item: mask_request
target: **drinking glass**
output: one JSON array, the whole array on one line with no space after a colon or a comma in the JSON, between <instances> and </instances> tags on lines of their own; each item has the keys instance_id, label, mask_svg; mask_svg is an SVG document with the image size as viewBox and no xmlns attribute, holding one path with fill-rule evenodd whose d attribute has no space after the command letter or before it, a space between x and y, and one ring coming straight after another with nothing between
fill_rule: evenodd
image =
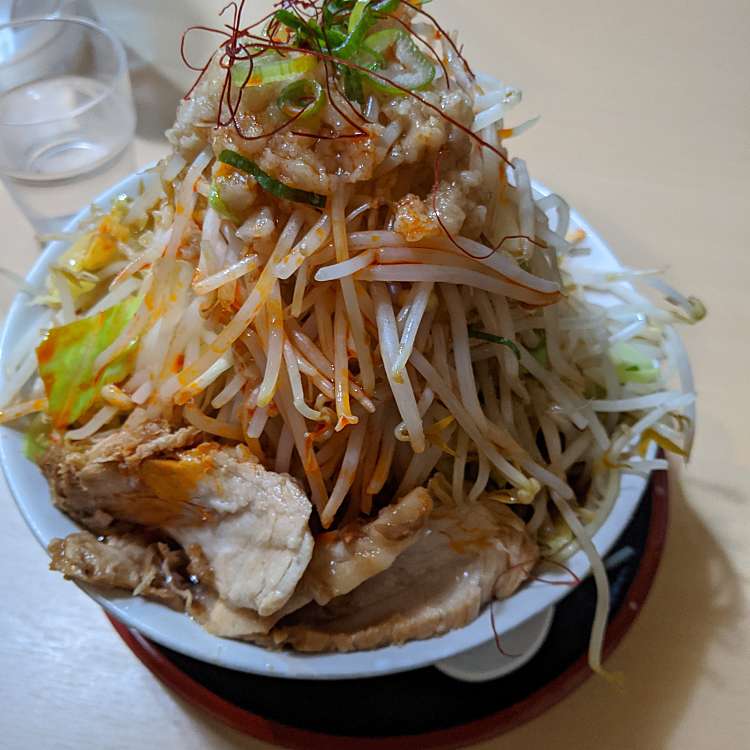
<instances>
[{"instance_id":1,"label":"drinking glass","mask_svg":"<svg viewBox=\"0 0 750 750\"><path fill-rule=\"evenodd\" d=\"M70 3L70 0L0 0L0 23L19 20L24 18L39 17L55 17L61 15L65 6Z\"/></svg>"},{"instance_id":2,"label":"drinking glass","mask_svg":"<svg viewBox=\"0 0 750 750\"><path fill-rule=\"evenodd\" d=\"M134 171L135 162L132 145L136 121L125 53L121 43L111 32L86 18L52 18L21 20L0 25L0 176L8 191L40 235L55 233L65 222L105 189Z\"/></svg>"}]
</instances>

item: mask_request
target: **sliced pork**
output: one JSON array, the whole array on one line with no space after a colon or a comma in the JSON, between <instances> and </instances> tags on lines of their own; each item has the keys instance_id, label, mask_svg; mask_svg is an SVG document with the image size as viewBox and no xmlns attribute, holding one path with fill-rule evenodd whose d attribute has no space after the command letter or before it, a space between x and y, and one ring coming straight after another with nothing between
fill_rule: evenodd
<instances>
[{"instance_id":1,"label":"sliced pork","mask_svg":"<svg viewBox=\"0 0 750 750\"><path fill-rule=\"evenodd\" d=\"M50 484L55 505L87 528L96 531L106 531L116 519L155 527L176 514L189 513L189 508L172 508L162 502L141 482L138 470L142 462L152 456L168 456L196 442L200 435L199 431L191 427L172 432L166 421L147 422L133 428L123 428L100 438L72 445L54 444L41 463L41 467Z\"/></svg>"},{"instance_id":2,"label":"sliced pork","mask_svg":"<svg viewBox=\"0 0 750 750\"><path fill-rule=\"evenodd\" d=\"M233 608L250 608L262 616L272 615L284 606L294 591L312 556L313 540L308 524L312 506L299 484L289 476L268 471L242 446L209 450L202 446L167 460L154 460L143 465L147 480L158 493L168 497L174 486L182 492L184 483L192 481L195 463L208 464L205 471L188 491L190 502L208 510L214 520L207 523L191 525L184 524L168 525L167 530L189 553L191 546L198 545L212 569L215 588L221 599Z\"/></svg>"},{"instance_id":3,"label":"sliced pork","mask_svg":"<svg viewBox=\"0 0 750 750\"><path fill-rule=\"evenodd\" d=\"M51 557L50 569L61 572L67 578L101 587L121 589L166 603L174 608L182 609L190 598L190 593L181 573L188 561L182 551L171 549L162 542L148 542L143 535L137 534L120 535L99 539L89 532L83 531L69 535L66 539L53 539L48 547Z\"/></svg>"},{"instance_id":4,"label":"sliced pork","mask_svg":"<svg viewBox=\"0 0 750 750\"><path fill-rule=\"evenodd\" d=\"M421 487L382 509L373 520L360 519L313 539L308 525L313 507L296 479L266 470L243 444L231 447L205 442L189 449L201 435L190 428L172 432L166 424L152 423L70 448L54 447L43 464L59 506L104 538L84 531L50 543L51 568L82 582L128 590L186 609L212 634L305 651L350 651L434 636L472 621L489 599L510 596L527 576L537 559L537 550L520 519L504 505L488 501L434 509L430 493ZM147 542L145 534L122 533L134 524L157 528L183 548L176 552L163 542Z\"/></svg>"},{"instance_id":5,"label":"sliced pork","mask_svg":"<svg viewBox=\"0 0 750 750\"><path fill-rule=\"evenodd\" d=\"M300 586L317 604L324 605L334 598L349 593L362 583L389 568L403 551L415 543L432 510L432 501L429 492L423 488L417 488L395 503L382 509L376 519L367 523L355 522L335 531L324 533L317 537L313 557Z\"/></svg>"},{"instance_id":6,"label":"sliced pork","mask_svg":"<svg viewBox=\"0 0 750 750\"><path fill-rule=\"evenodd\" d=\"M206 442L191 450L179 450L180 446L195 439L195 434L183 430L176 433L150 431L148 440L139 444L132 436L124 437L121 430L118 443L106 439L77 450L52 449L43 464L53 488L57 505L93 531L104 531L117 521L162 528L192 556L200 554L210 567L216 593L231 608L250 608L265 617L281 609L294 591L312 556L313 540L308 525L312 506L298 483L288 476L267 471L245 446L225 447ZM148 457L157 453L153 446L159 444L163 457Z\"/></svg>"},{"instance_id":7,"label":"sliced pork","mask_svg":"<svg viewBox=\"0 0 750 750\"><path fill-rule=\"evenodd\" d=\"M509 596L528 575L538 557L537 547L527 534L521 520L507 508L498 504L476 503L461 508L439 509L417 542L404 551L386 571L370 579L346 595L335 599L325 606L312 604L286 618L271 632L275 645L289 645L300 651L347 651L376 648L383 645L430 637L467 624L477 616L482 606L492 598Z\"/></svg>"},{"instance_id":8,"label":"sliced pork","mask_svg":"<svg viewBox=\"0 0 750 750\"><path fill-rule=\"evenodd\" d=\"M268 633L280 619L314 601L323 605L335 597L347 594L368 579L387 569L403 551L416 542L425 526L433 506L430 493L423 488L418 488L390 506L383 508L375 519L367 522L359 521L348 524L340 529L319 535L316 540L311 560L294 593L282 609L269 616L263 617L250 610L228 606L226 601L209 599L204 611L199 616L201 623L212 633L226 637L251 638Z\"/></svg>"}]
</instances>

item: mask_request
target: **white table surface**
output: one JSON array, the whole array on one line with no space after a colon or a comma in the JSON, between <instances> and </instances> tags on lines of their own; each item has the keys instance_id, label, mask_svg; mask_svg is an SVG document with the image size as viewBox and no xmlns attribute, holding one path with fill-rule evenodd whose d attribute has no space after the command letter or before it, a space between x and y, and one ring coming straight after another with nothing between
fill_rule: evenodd
<instances>
[{"instance_id":1,"label":"white table surface","mask_svg":"<svg viewBox=\"0 0 750 750\"><path fill-rule=\"evenodd\" d=\"M496 0L436 1L432 8L443 15L449 28L459 27L474 65L524 88L525 102L513 121L542 113L542 122L511 147L528 160L532 174L566 197L595 225L627 264L669 267L669 278L684 291L700 295L710 309L706 322L684 334L694 362L699 394L699 426L693 461L673 475L672 518L666 552L652 594L635 625L608 664L626 673L627 685L621 693L595 678L538 720L480 747L501 749L713 750L746 747L750 729L750 630L748 626L750 454L748 387L750 383L750 248L746 231L750 204L750 4L745 0L687 1L583 0L501 3ZM23 524L3 483L0 501L0 747L15 750L66 748L260 748L265 746L214 723L163 688L123 645L93 601L47 569L47 557ZM143 165L166 150L159 133L168 121L185 78L175 59L179 28L209 18L209 10L221 4L202 0L159 2L94 0L95 11L125 37L134 54L134 80L140 111L137 159ZM36 256L32 233L5 191L0 187L0 265L23 272ZM6 308L12 289L0 278L0 300Z\"/></svg>"}]
</instances>

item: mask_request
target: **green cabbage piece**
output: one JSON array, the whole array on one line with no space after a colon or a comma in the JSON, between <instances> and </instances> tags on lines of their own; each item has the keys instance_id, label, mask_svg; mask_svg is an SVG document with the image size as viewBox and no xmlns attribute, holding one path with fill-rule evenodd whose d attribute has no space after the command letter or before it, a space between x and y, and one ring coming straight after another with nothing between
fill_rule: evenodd
<instances>
[{"instance_id":1,"label":"green cabbage piece","mask_svg":"<svg viewBox=\"0 0 750 750\"><path fill-rule=\"evenodd\" d=\"M49 404L47 412L56 428L63 429L73 424L90 409L104 385L121 382L130 374L133 368L136 346L134 342L121 354L97 373L93 365L97 357L110 346L123 331L134 315L141 302L141 297L132 297L95 315L50 330L36 351L40 375L43 380Z\"/></svg>"},{"instance_id":2,"label":"green cabbage piece","mask_svg":"<svg viewBox=\"0 0 750 750\"><path fill-rule=\"evenodd\" d=\"M633 382L638 383L652 383L660 377L660 369L657 363L634 346L626 342L619 342L610 348L610 357L615 365L618 376L621 383Z\"/></svg>"}]
</instances>

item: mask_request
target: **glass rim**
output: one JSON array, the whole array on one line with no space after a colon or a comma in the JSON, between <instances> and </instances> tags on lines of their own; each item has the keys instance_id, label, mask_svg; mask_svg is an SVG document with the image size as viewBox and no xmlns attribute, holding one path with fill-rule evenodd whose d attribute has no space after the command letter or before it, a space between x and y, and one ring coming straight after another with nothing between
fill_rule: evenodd
<instances>
[{"instance_id":1,"label":"glass rim","mask_svg":"<svg viewBox=\"0 0 750 750\"><path fill-rule=\"evenodd\" d=\"M20 19L0 24L0 33L6 30L37 24L56 24L69 27L73 25L83 26L102 35L107 39L114 54L116 69L111 82L106 82L106 89L99 94L93 99L83 104L72 112L68 112L64 115L56 115L40 120L22 122L16 121L10 122L0 119L1 128L38 126L78 116L99 105L113 94L118 80L123 73L127 73L127 56L124 46L119 38L107 28L90 19L77 16L39 16Z\"/></svg>"}]
</instances>

